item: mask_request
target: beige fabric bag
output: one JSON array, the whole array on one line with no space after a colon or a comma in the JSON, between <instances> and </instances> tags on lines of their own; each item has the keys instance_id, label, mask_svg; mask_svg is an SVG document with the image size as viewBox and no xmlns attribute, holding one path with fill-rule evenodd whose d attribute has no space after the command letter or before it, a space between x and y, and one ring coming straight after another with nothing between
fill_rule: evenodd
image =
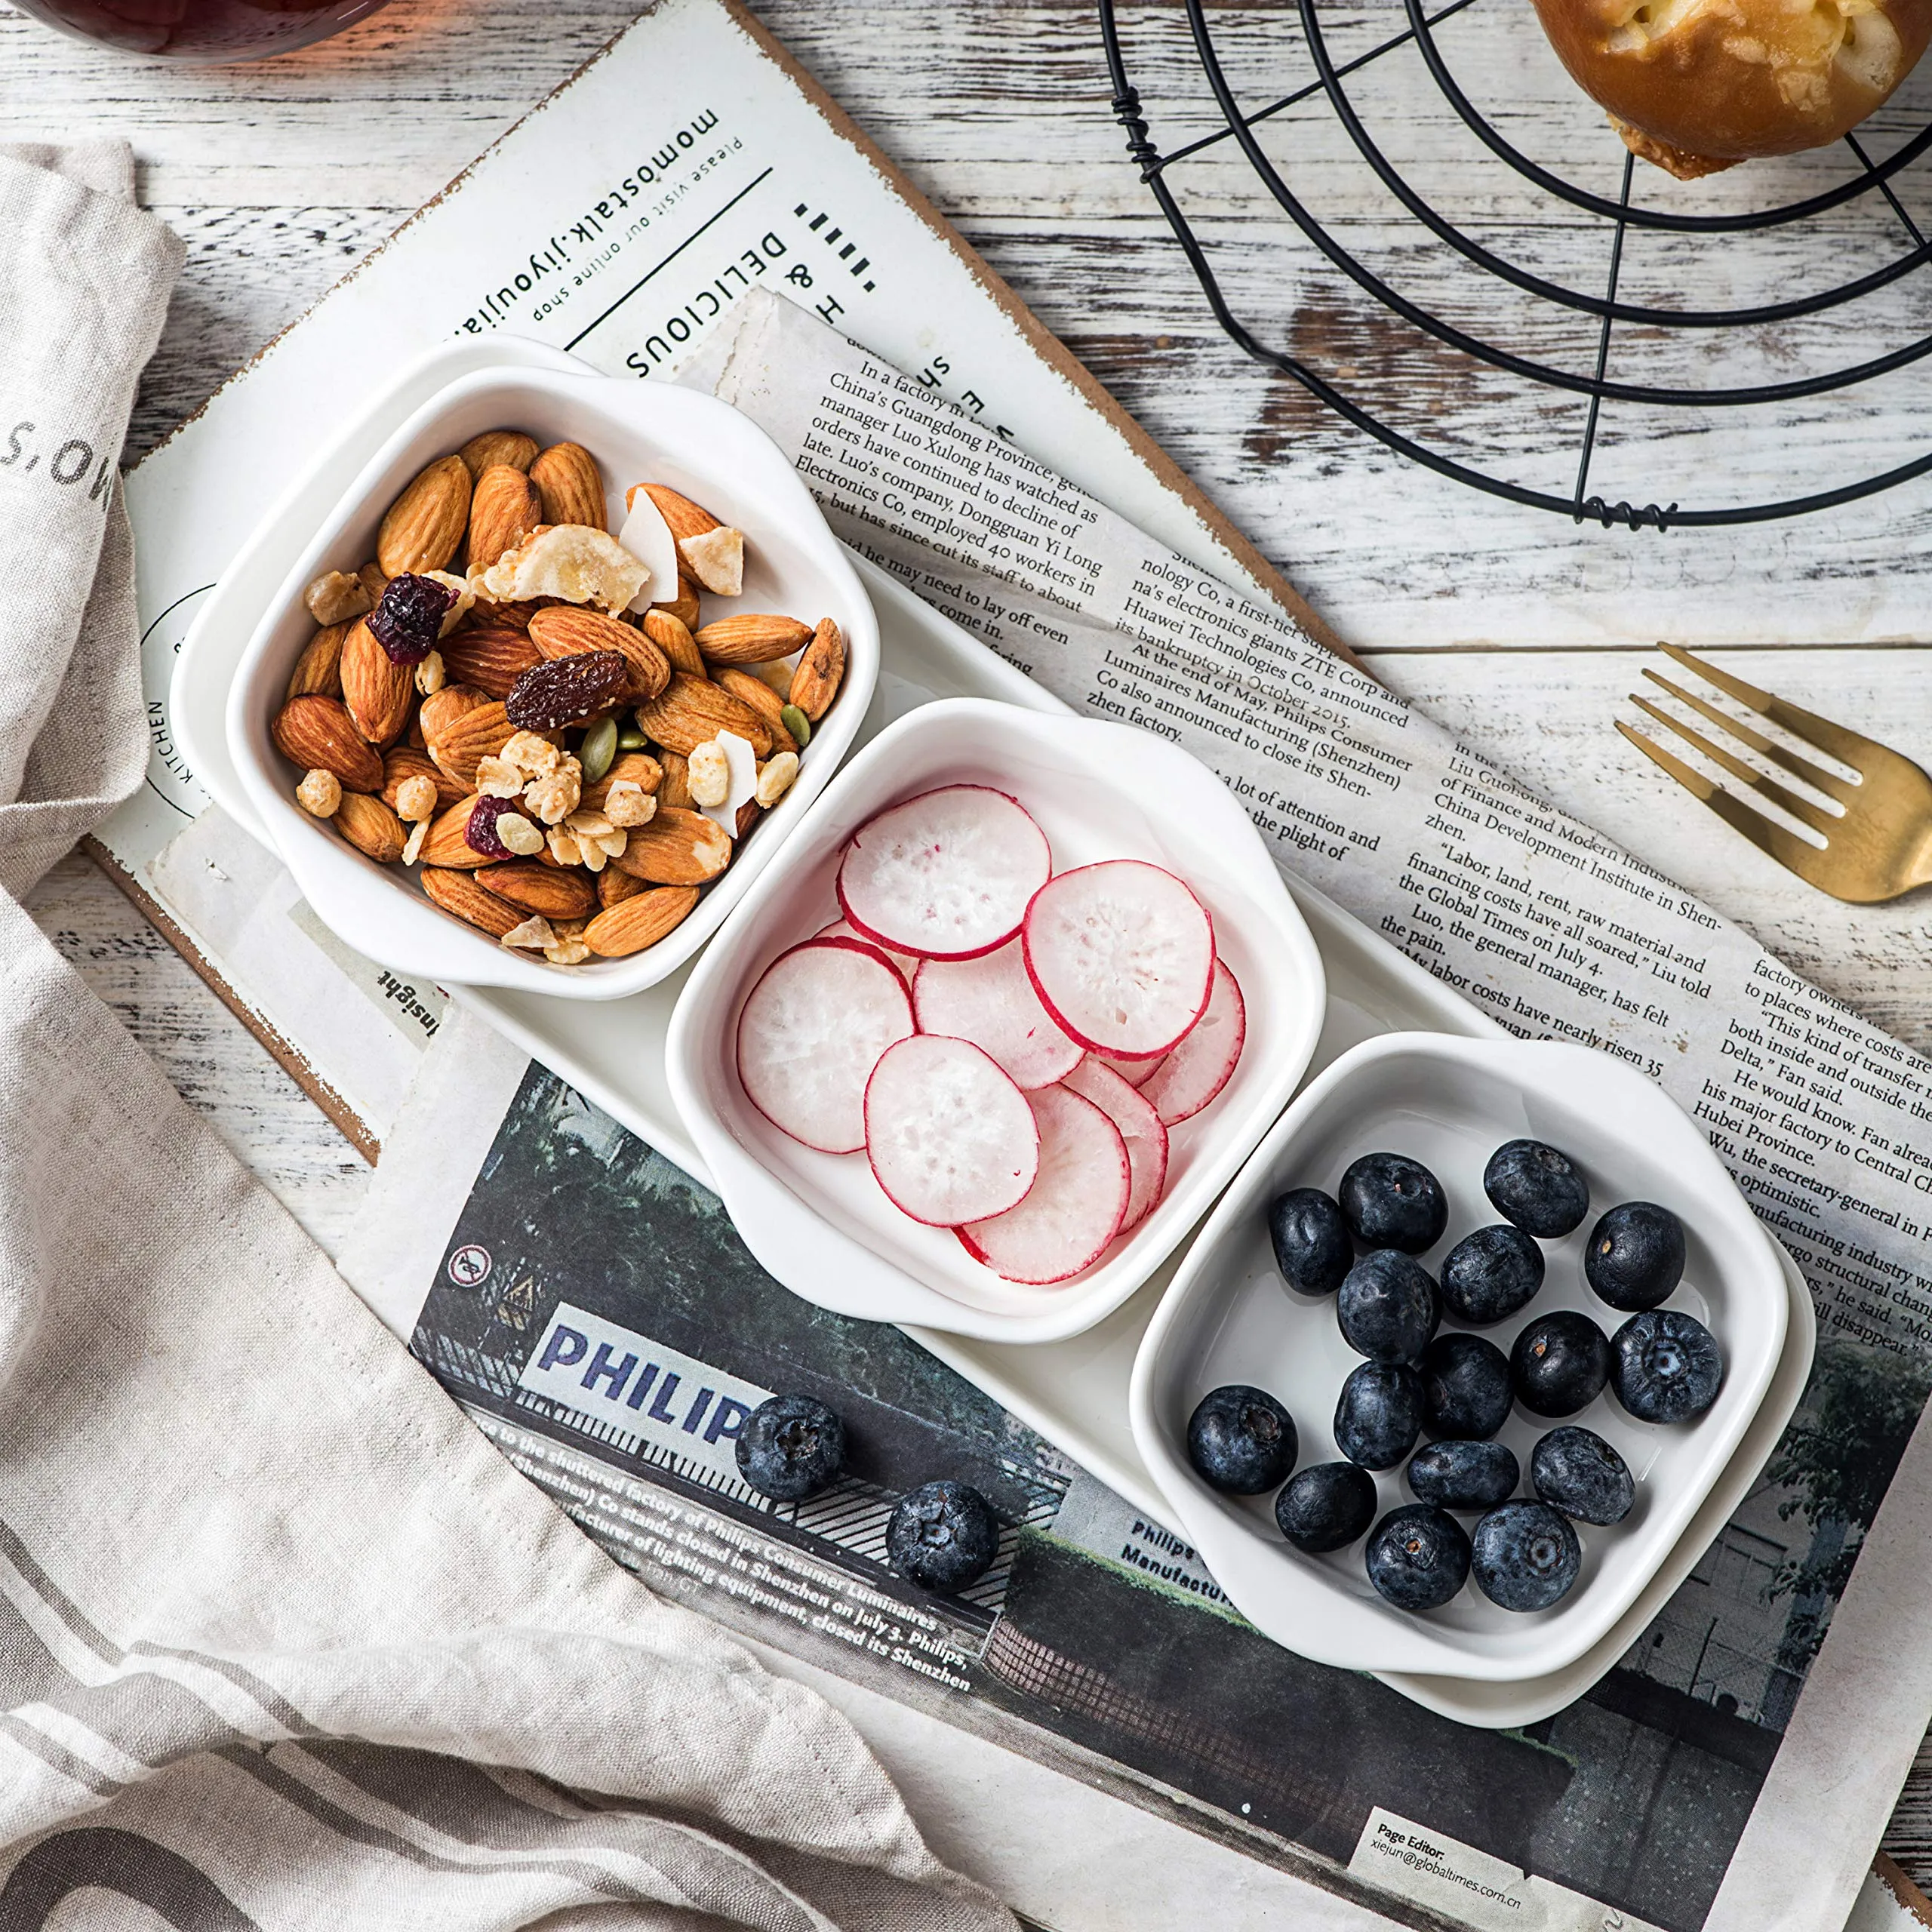
<instances>
[{"instance_id":1,"label":"beige fabric bag","mask_svg":"<svg viewBox=\"0 0 1932 1932\"><path fill-rule=\"evenodd\" d=\"M1014 1924L996 1901L937 1863L865 1744L815 1694L774 1678L716 1626L655 1598L603 1557L488 1446L67 968L17 903L48 864L140 781L146 743L136 659L131 546L114 470L138 372L153 348L180 257L172 236L134 207L126 149L0 152L0 1925L173 1925L186 1932L635 1926L986 1932Z\"/></svg>"}]
</instances>

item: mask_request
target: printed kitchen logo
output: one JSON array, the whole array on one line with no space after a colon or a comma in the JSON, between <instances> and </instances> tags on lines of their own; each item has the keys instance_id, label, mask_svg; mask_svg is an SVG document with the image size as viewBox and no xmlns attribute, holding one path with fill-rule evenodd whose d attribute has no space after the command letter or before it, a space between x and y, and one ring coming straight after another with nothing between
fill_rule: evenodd
<instances>
[{"instance_id":1,"label":"printed kitchen logo","mask_svg":"<svg viewBox=\"0 0 1932 1932\"><path fill-rule=\"evenodd\" d=\"M571 1304L560 1303L518 1376L518 1387L530 1396L540 1397L597 1440L629 1455L641 1453L653 1462L695 1463L703 1470L739 1484L734 1444L748 1415L771 1393Z\"/></svg>"},{"instance_id":2,"label":"printed kitchen logo","mask_svg":"<svg viewBox=\"0 0 1932 1932\"><path fill-rule=\"evenodd\" d=\"M110 495L114 473L114 454L97 454L94 444L85 438L46 432L32 420L20 420L5 432L5 445L0 445L0 472L29 475L103 503Z\"/></svg>"}]
</instances>

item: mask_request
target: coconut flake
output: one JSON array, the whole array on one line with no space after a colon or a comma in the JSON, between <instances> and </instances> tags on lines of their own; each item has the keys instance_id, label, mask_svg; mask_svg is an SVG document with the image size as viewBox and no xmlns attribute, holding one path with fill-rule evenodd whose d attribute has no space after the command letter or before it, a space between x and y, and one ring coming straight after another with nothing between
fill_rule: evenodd
<instances>
[{"instance_id":1,"label":"coconut flake","mask_svg":"<svg viewBox=\"0 0 1932 1932\"><path fill-rule=\"evenodd\" d=\"M663 515L647 491L641 485L631 493L630 508L617 541L646 566L649 574L646 585L630 602L630 610L638 612L648 608L658 593L648 588L652 585L675 585L678 575L678 552L674 537Z\"/></svg>"}]
</instances>

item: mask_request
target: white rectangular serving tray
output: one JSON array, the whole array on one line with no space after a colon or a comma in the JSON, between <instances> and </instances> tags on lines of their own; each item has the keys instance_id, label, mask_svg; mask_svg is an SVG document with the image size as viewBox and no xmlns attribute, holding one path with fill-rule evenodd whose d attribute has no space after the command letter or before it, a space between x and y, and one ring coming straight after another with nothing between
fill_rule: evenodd
<instances>
[{"instance_id":1,"label":"white rectangular serving tray","mask_svg":"<svg viewBox=\"0 0 1932 1932\"><path fill-rule=\"evenodd\" d=\"M1128 1385L1146 1324L1187 1246L1185 1243L1128 1302L1095 1327L1065 1342L1017 1346L914 1327L906 1331L1072 1457L1152 1521L1174 1531L1171 1512L1136 1451L1128 1424ZM454 987L450 993L703 1184L710 1180L671 1100L664 1069L664 1038L688 968L652 989L618 1001L587 1004L517 990ZM1788 1344L1761 1410L1709 1497L1655 1578L1606 1637L1576 1663L1548 1677L1509 1684L1388 1673L1381 1680L1424 1706L1460 1721L1495 1729L1531 1724L1567 1706L1614 1664L1675 1589L1742 1500L1793 1412L1808 1374L1816 1334L1810 1295L1797 1269L1780 1248L1792 1301ZM1311 887L1287 874L1287 882L1322 953L1328 984L1326 1020L1306 1079L1358 1041L1384 1032L1422 1029L1491 1038L1503 1033L1494 1022ZM943 696L983 697L1048 712L1069 708L884 573L854 557L880 621L882 669L857 745L910 709ZM177 736L194 746L196 774L223 810L255 836L263 836L226 753L221 719L229 681L258 616L263 580L271 590L288 568L275 545L254 545L208 599L183 654L173 692ZM284 503L276 520L299 549L306 503Z\"/></svg>"}]
</instances>

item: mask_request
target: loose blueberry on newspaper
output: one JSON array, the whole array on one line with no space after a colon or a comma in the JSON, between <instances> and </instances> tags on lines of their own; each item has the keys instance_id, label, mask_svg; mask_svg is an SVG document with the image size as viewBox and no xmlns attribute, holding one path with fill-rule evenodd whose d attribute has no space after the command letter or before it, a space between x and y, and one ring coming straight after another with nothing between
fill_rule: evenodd
<instances>
[{"instance_id":1,"label":"loose blueberry on newspaper","mask_svg":"<svg viewBox=\"0 0 1932 1932\"><path fill-rule=\"evenodd\" d=\"M754 1410L743 1425L734 1447L740 1472L752 1488L777 1501L796 1501L814 1494L835 1481L843 1469L845 1453L844 1430L841 1417L826 1404L809 1396L796 1394L773 1395Z\"/></svg>"},{"instance_id":2,"label":"loose blueberry on newspaper","mask_svg":"<svg viewBox=\"0 0 1932 1932\"><path fill-rule=\"evenodd\" d=\"M886 1540L888 1559L901 1575L922 1588L942 1593L954 1593L977 1580L991 1566L998 1552L999 1528L990 1505L977 1490L956 1481L942 1480L928 1483L901 1497L888 1520Z\"/></svg>"}]
</instances>

